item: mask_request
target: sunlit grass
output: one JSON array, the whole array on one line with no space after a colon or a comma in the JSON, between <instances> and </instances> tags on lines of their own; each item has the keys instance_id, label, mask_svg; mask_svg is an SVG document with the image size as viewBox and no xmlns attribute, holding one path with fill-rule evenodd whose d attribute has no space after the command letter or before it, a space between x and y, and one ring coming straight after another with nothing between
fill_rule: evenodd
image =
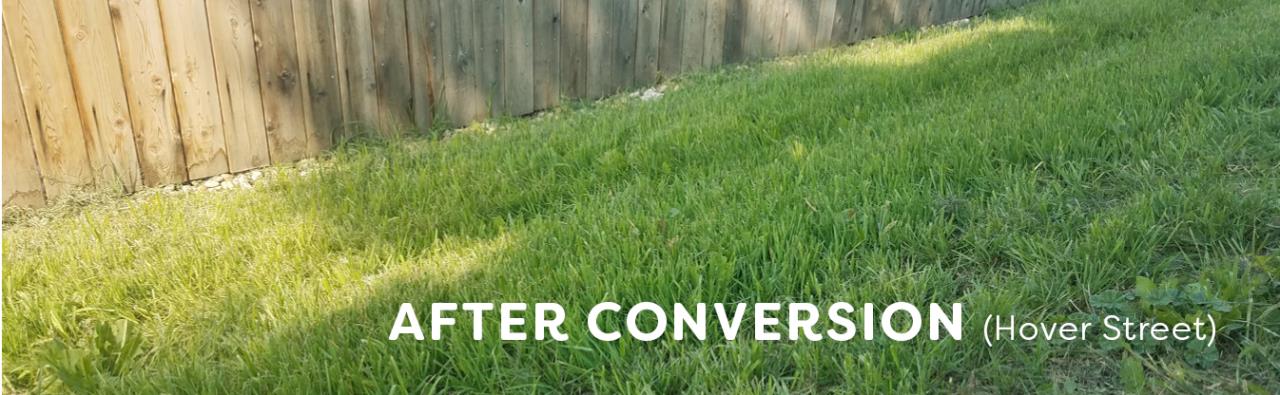
<instances>
[{"instance_id":1,"label":"sunlit grass","mask_svg":"<svg viewBox=\"0 0 1280 395\"><path fill-rule=\"evenodd\" d=\"M599 342L572 324L568 343L473 341L468 331L456 331L440 342L385 341L400 302L561 302L575 324L599 301L635 302L962 302L969 318L996 312L1043 319L1091 310L1089 295L1132 287L1136 277L1179 278L1271 259L1280 249L1280 42L1280 5L1267 0L1052 0L1012 13L744 68L735 67L674 80L663 98L649 103L622 97L534 118L473 127L445 138L350 143L305 177L287 169L256 190L123 199L24 218L4 228L4 386L20 391L75 390L128 393L507 392L1026 392L1051 389L1124 390L1119 361L1130 354L1076 345L1016 344L989 349L976 339L954 342ZM1280 390L1277 292L1274 278L1247 303L1241 330L1222 341L1222 359L1210 367L1189 366L1178 353L1143 355L1149 387L1177 392Z\"/></svg>"}]
</instances>

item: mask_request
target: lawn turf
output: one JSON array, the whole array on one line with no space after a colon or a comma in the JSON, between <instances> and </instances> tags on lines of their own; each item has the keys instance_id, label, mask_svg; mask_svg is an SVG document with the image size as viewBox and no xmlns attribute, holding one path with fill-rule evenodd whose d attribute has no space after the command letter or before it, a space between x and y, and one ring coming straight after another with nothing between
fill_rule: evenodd
<instances>
[{"instance_id":1,"label":"lawn turf","mask_svg":"<svg viewBox=\"0 0 1280 395\"><path fill-rule=\"evenodd\" d=\"M306 175L289 168L254 190L117 199L10 219L3 233L3 385L11 391L72 390L131 393L710 392L1021 392L1045 390L1280 391L1280 291L1275 274L1280 247L1280 2L1268 0L1048 0L973 21L745 67L734 66L672 80L663 98L648 102L622 97L430 138L348 142ZM964 341L772 342L592 340L583 327L587 308L606 300L620 303L779 302L965 303ZM989 349L980 339L980 317L996 312L1046 320L1098 311L1096 295L1132 290L1140 277L1160 282L1209 278L1209 293L1225 292L1219 271L1263 277L1227 301L1237 324L1219 339L1216 360L1189 358L1191 351L1114 347L1103 344L1003 343ZM443 341L385 340L400 302L558 302L568 309L568 342L473 341L466 330L450 331Z\"/></svg>"}]
</instances>

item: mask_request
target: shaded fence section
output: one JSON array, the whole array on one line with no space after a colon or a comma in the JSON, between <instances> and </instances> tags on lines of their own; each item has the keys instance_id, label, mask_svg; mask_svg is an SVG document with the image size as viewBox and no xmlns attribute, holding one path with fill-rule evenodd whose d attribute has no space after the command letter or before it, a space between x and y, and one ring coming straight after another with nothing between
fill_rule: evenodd
<instances>
[{"instance_id":1,"label":"shaded fence section","mask_svg":"<svg viewBox=\"0 0 1280 395\"><path fill-rule=\"evenodd\" d=\"M330 148L337 138L355 133L403 133L442 124L458 125L496 115L522 115L555 106L564 98L592 99L655 83L665 76L733 63L795 54L904 30L968 17L1025 0L186 0L3 0L3 196L5 205L39 206L75 187L90 185L116 186L128 192L141 186L177 183L304 158Z\"/></svg>"}]
</instances>

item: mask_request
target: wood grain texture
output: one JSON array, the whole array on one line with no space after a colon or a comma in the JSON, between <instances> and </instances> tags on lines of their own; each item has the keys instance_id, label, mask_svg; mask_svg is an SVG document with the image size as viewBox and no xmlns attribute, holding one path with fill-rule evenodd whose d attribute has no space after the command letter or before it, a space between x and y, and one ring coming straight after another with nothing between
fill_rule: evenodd
<instances>
[{"instance_id":1,"label":"wood grain texture","mask_svg":"<svg viewBox=\"0 0 1280 395\"><path fill-rule=\"evenodd\" d=\"M705 29L704 34L702 67L707 69L719 66L724 63L723 59L727 16L727 0L706 0Z\"/></svg>"},{"instance_id":2,"label":"wood grain texture","mask_svg":"<svg viewBox=\"0 0 1280 395\"><path fill-rule=\"evenodd\" d=\"M814 49L831 47L835 42L833 36L835 17L837 13L837 0L818 0L816 4L816 12L817 24L813 39L814 45Z\"/></svg>"},{"instance_id":3,"label":"wood grain texture","mask_svg":"<svg viewBox=\"0 0 1280 395\"><path fill-rule=\"evenodd\" d=\"M620 90L628 90L636 87L636 80L635 75L638 34L639 2L632 0L621 2L615 6L615 26L617 30L617 42L614 50L613 79L615 86L611 93L615 93Z\"/></svg>"},{"instance_id":4,"label":"wood grain texture","mask_svg":"<svg viewBox=\"0 0 1280 395\"><path fill-rule=\"evenodd\" d=\"M863 30L863 11L866 5L866 0L837 0L832 30L832 40L834 44L849 44L862 39Z\"/></svg>"},{"instance_id":5,"label":"wood grain texture","mask_svg":"<svg viewBox=\"0 0 1280 395\"><path fill-rule=\"evenodd\" d=\"M142 179L145 185L158 185L178 183L188 179L183 144L181 137L174 94L157 0L109 0L108 4L116 38L123 78L124 87L129 106Z\"/></svg>"},{"instance_id":6,"label":"wood grain texture","mask_svg":"<svg viewBox=\"0 0 1280 395\"><path fill-rule=\"evenodd\" d=\"M560 41L562 21L561 8L561 0L533 0L534 4L533 72L534 106L535 110L541 110L550 108L559 104L560 68L560 49L561 45Z\"/></svg>"},{"instance_id":7,"label":"wood grain texture","mask_svg":"<svg viewBox=\"0 0 1280 395\"><path fill-rule=\"evenodd\" d=\"M373 37L379 110L378 123L380 132L394 134L415 128L414 123L413 86L415 82L411 73L408 36L407 36L405 0L369 0Z\"/></svg>"},{"instance_id":8,"label":"wood grain texture","mask_svg":"<svg viewBox=\"0 0 1280 395\"><path fill-rule=\"evenodd\" d=\"M330 3L311 0L293 0L294 20L297 36L300 79L302 83L304 119L306 123L307 143L307 153L314 154L331 148L334 142L334 135L344 123L339 75L339 61L336 50L333 13Z\"/></svg>"},{"instance_id":9,"label":"wood grain texture","mask_svg":"<svg viewBox=\"0 0 1280 395\"><path fill-rule=\"evenodd\" d=\"M502 116L505 100L505 93L503 81L503 58L504 46L503 39L504 33L503 2L497 1L482 1L474 3L475 18L472 26L475 37L477 60L474 66L477 70L477 79L487 114L491 116Z\"/></svg>"},{"instance_id":10,"label":"wood grain texture","mask_svg":"<svg viewBox=\"0 0 1280 395\"><path fill-rule=\"evenodd\" d=\"M507 0L502 2L504 20L502 73L504 93L504 113L508 115L524 115L533 112L535 108L534 97L534 0Z\"/></svg>"},{"instance_id":11,"label":"wood grain texture","mask_svg":"<svg viewBox=\"0 0 1280 395\"><path fill-rule=\"evenodd\" d=\"M638 0L637 39L635 57L635 80L638 85L650 85L657 82L659 74L659 57L662 29L662 23L664 0Z\"/></svg>"},{"instance_id":12,"label":"wood grain texture","mask_svg":"<svg viewBox=\"0 0 1280 395\"><path fill-rule=\"evenodd\" d=\"M684 73L703 69L703 57L708 18L707 9L708 0L684 0L685 5L682 26L681 58L680 69Z\"/></svg>"},{"instance_id":13,"label":"wood grain texture","mask_svg":"<svg viewBox=\"0 0 1280 395\"><path fill-rule=\"evenodd\" d=\"M46 192L51 200L73 187L91 184L94 180L92 158L87 152L86 137L83 132L75 95L54 4L44 0L4 0L3 5L4 24L11 47L11 54L18 80L27 123L32 133L36 157L40 167Z\"/></svg>"},{"instance_id":14,"label":"wood grain texture","mask_svg":"<svg viewBox=\"0 0 1280 395\"><path fill-rule=\"evenodd\" d=\"M88 151L95 165L94 176L98 185L120 186L124 191L133 191L142 183L127 99L124 92L120 62L108 7L105 1L75 2L61 0L56 3L65 46Z\"/></svg>"},{"instance_id":15,"label":"wood grain texture","mask_svg":"<svg viewBox=\"0 0 1280 395\"><path fill-rule=\"evenodd\" d=\"M440 7L442 54L442 62L445 66L443 75L444 79L444 100L449 120L454 126L461 126L483 118L487 113L484 99L480 88L475 65L477 59L475 35L473 30L474 14L474 2L467 0L443 0Z\"/></svg>"},{"instance_id":16,"label":"wood grain texture","mask_svg":"<svg viewBox=\"0 0 1280 395\"><path fill-rule=\"evenodd\" d=\"M561 0L560 69L560 77L561 91L564 96L574 98L583 97L587 95L588 10L588 0Z\"/></svg>"},{"instance_id":17,"label":"wood grain texture","mask_svg":"<svg viewBox=\"0 0 1280 395\"><path fill-rule=\"evenodd\" d=\"M230 171L241 171L266 165L270 163L258 70L255 38L250 0L221 0L206 2L208 14L221 113L226 129L226 142L228 150L228 163Z\"/></svg>"},{"instance_id":18,"label":"wood grain texture","mask_svg":"<svg viewBox=\"0 0 1280 395\"><path fill-rule=\"evenodd\" d=\"M306 157L308 143L303 104L303 90L301 86L296 37L292 15L292 4L286 0L255 1L251 2L254 21L254 30L259 42L257 60L267 139L271 160L275 163L291 162Z\"/></svg>"},{"instance_id":19,"label":"wood grain texture","mask_svg":"<svg viewBox=\"0 0 1280 395\"><path fill-rule=\"evenodd\" d=\"M3 67L4 71L3 98L3 176L3 206L11 206L39 207L45 204L44 190L31 136L23 106L21 93L17 83L17 78L7 36L3 39Z\"/></svg>"},{"instance_id":20,"label":"wood grain texture","mask_svg":"<svg viewBox=\"0 0 1280 395\"><path fill-rule=\"evenodd\" d=\"M344 118L348 122L342 133L348 137L355 134L370 132L375 128L379 110L375 59L369 5L366 0L334 0L335 28L337 39L337 50L340 60L339 80L344 102Z\"/></svg>"},{"instance_id":21,"label":"wood grain texture","mask_svg":"<svg viewBox=\"0 0 1280 395\"><path fill-rule=\"evenodd\" d=\"M745 60L745 31L746 23L745 16L746 0L724 0L725 14L725 23L722 53L722 60L725 64L741 62Z\"/></svg>"},{"instance_id":22,"label":"wood grain texture","mask_svg":"<svg viewBox=\"0 0 1280 395\"><path fill-rule=\"evenodd\" d=\"M412 84L413 118L415 126L421 130L431 129L435 110L436 97L439 97L442 84L440 61L437 52L440 47L437 1L419 0L407 0L406 5L406 14L408 33L408 43L410 59L409 66L414 83Z\"/></svg>"},{"instance_id":23,"label":"wood grain texture","mask_svg":"<svg viewBox=\"0 0 1280 395\"><path fill-rule=\"evenodd\" d=\"M681 72L683 59L685 11L688 4L682 0L665 0L662 10L660 42L658 48L658 69L662 78L668 78Z\"/></svg>"},{"instance_id":24,"label":"wood grain texture","mask_svg":"<svg viewBox=\"0 0 1280 395\"><path fill-rule=\"evenodd\" d=\"M189 178L198 179L226 173L228 169L224 132L213 59L205 7L194 7L174 2L160 2L160 11L170 67L170 74L174 88L176 105Z\"/></svg>"}]
</instances>

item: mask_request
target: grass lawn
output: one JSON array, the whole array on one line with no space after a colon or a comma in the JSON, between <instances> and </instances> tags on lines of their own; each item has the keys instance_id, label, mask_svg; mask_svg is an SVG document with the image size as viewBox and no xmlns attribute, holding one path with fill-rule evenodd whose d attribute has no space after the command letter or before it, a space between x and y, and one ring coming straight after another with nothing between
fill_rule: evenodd
<instances>
[{"instance_id":1,"label":"grass lawn","mask_svg":"<svg viewBox=\"0 0 1280 395\"><path fill-rule=\"evenodd\" d=\"M1280 3L1272 0L1048 0L965 24L890 37L806 56L678 78L660 101L621 98L460 131L447 137L348 143L307 174L285 168L256 189L118 199L10 217L3 233L3 372L6 391L74 390L128 393L677 392L1026 392L1033 391L1280 392L1280 93ZM899 302L965 303L964 341L771 341L596 341L585 333L586 310L598 303L790 302ZM385 340L400 304L442 302L558 302L566 307L570 341L473 341L467 329L451 330L442 341ZM1016 314L1029 320L1094 319L1110 311L1168 320L1213 314L1221 325L1217 343L1028 342L983 344L980 319L988 314Z\"/></svg>"}]
</instances>

